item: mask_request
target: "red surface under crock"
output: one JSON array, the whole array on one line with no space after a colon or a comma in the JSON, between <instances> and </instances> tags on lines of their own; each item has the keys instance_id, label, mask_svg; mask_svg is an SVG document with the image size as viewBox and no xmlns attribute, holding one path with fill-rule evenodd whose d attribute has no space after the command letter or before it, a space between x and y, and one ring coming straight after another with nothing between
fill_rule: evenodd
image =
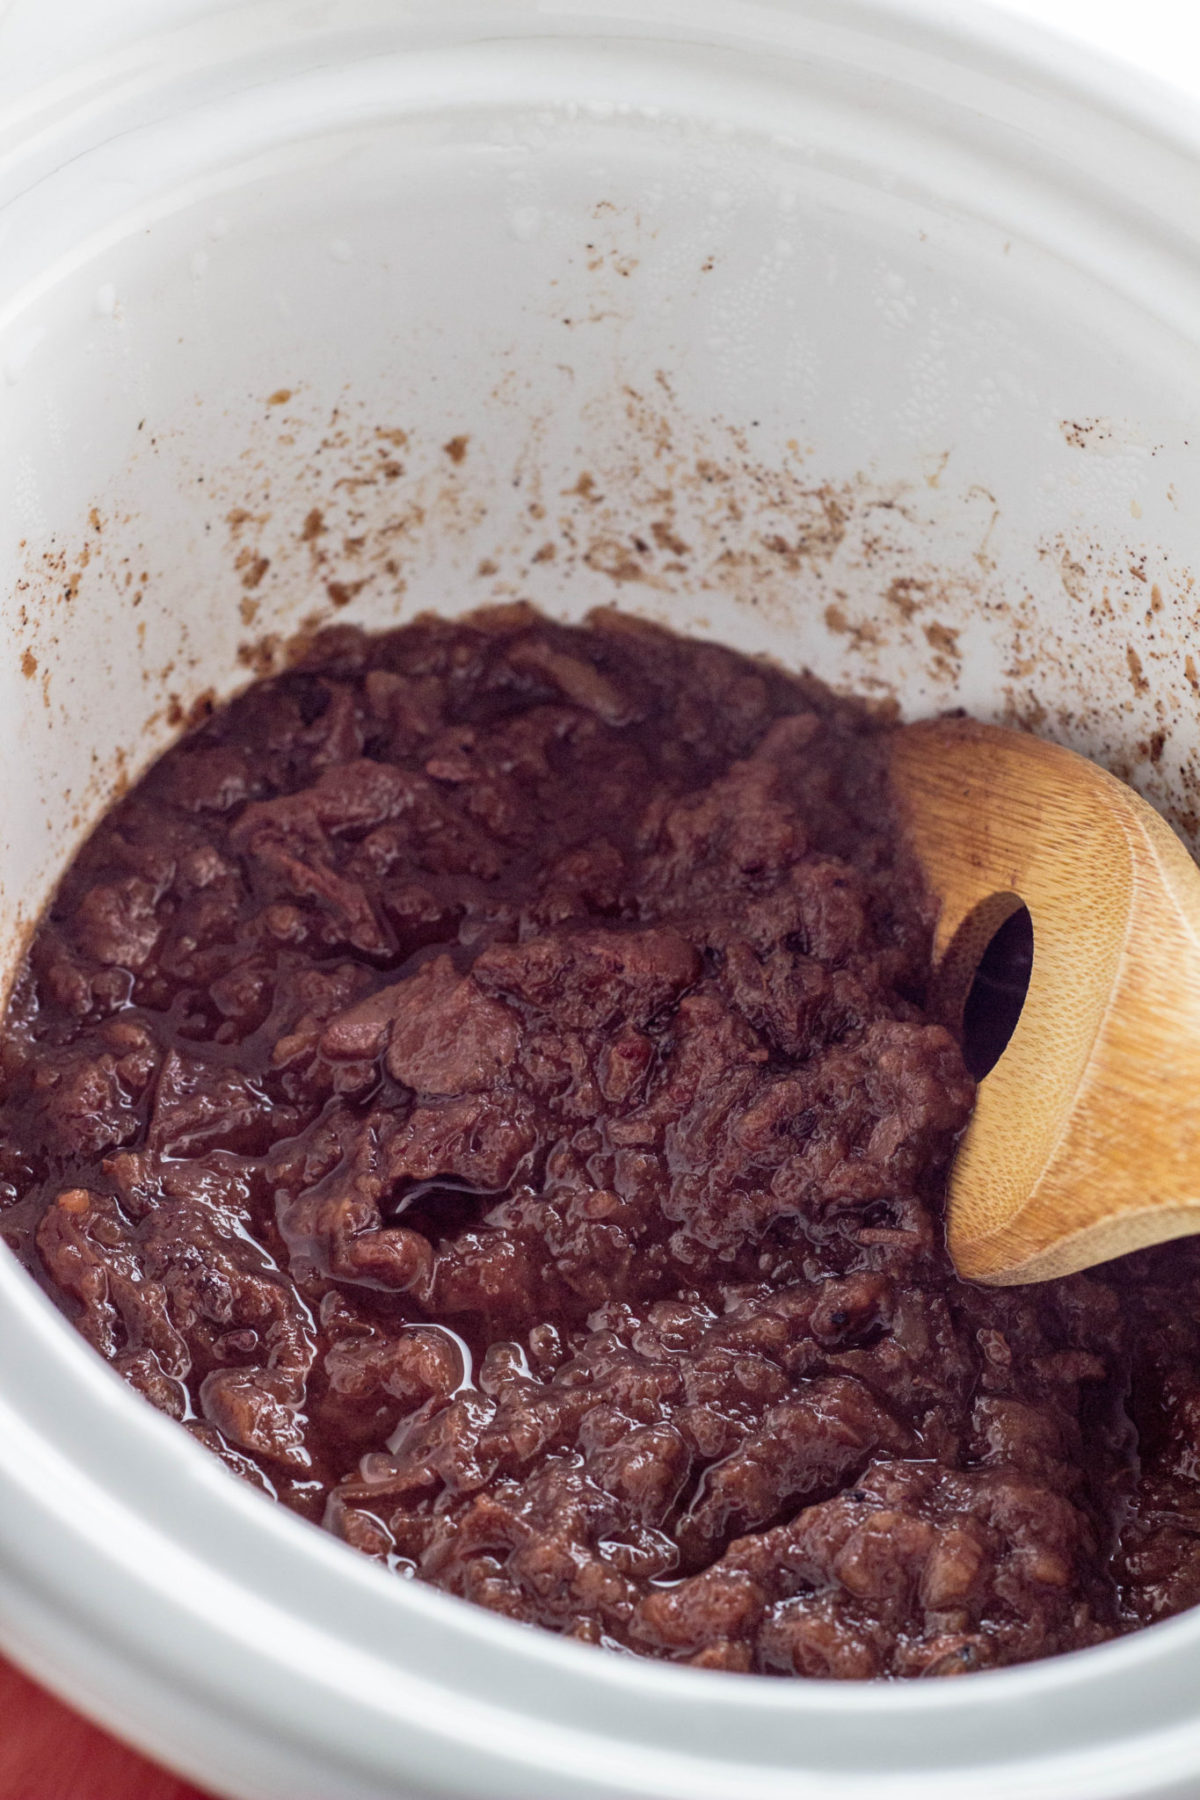
<instances>
[{"instance_id":1,"label":"red surface under crock","mask_svg":"<svg viewBox=\"0 0 1200 1800\"><path fill-rule=\"evenodd\" d=\"M62 1705L4 1661L0 1659L0 1800L207 1800L198 1789L155 1766Z\"/></svg>"}]
</instances>

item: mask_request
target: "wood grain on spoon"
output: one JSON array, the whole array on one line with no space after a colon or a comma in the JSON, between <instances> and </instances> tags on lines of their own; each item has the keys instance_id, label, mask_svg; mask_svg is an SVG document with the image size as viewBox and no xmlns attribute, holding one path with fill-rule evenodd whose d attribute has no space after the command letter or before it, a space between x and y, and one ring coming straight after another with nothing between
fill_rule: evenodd
<instances>
[{"instance_id":1,"label":"wood grain on spoon","mask_svg":"<svg viewBox=\"0 0 1200 1800\"><path fill-rule=\"evenodd\" d=\"M1082 757L1028 735L967 720L942 720L905 727L893 739L892 777L913 844L940 909L935 935L933 1009L957 1024L981 954L1003 921L1024 903L1032 917L1034 953L1027 997L1008 1047L980 1085L976 1108L951 1171L947 1219L948 1245L961 1275L987 1283L1023 1283L1061 1275L1200 1228L1200 870L1163 819L1130 788Z\"/></svg>"}]
</instances>

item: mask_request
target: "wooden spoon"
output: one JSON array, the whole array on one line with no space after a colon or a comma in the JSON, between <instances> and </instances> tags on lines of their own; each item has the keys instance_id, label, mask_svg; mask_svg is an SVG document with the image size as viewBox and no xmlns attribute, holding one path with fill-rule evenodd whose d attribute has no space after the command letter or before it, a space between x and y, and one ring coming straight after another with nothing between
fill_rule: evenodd
<instances>
[{"instance_id":1,"label":"wooden spoon","mask_svg":"<svg viewBox=\"0 0 1200 1800\"><path fill-rule=\"evenodd\" d=\"M914 846L940 910L935 933L933 1009L957 1025L981 955L1003 921L1024 904L1032 918L1034 951L1026 1003L1001 1059L980 1083L976 1108L951 1170L947 1242L960 1275L985 1283L1024 1283L1059 1276L1157 1242L1200 1230L1200 870L1163 819L1125 784L1074 753L1025 734L967 720L943 720L903 728L893 740L892 777Z\"/></svg>"}]
</instances>

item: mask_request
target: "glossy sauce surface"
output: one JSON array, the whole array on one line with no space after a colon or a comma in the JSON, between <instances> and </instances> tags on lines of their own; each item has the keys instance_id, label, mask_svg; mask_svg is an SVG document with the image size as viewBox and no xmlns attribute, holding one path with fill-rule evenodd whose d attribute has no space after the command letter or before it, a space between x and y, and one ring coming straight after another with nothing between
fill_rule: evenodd
<instances>
[{"instance_id":1,"label":"glossy sauce surface","mask_svg":"<svg viewBox=\"0 0 1200 1800\"><path fill-rule=\"evenodd\" d=\"M960 1284L940 1244L944 1173L975 1092L955 1039L925 1013L928 910L888 810L885 728L813 682L607 614L575 630L512 609L456 624L425 620L385 636L327 633L292 674L256 686L167 754L84 846L34 944L5 1027L0 1125L0 1232L100 1353L239 1474L395 1569L502 1612L617 1649L734 1670L839 1677L951 1674L1095 1643L1200 1597L1200 1259L1184 1243L1088 1276L1005 1293Z\"/></svg>"}]
</instances>

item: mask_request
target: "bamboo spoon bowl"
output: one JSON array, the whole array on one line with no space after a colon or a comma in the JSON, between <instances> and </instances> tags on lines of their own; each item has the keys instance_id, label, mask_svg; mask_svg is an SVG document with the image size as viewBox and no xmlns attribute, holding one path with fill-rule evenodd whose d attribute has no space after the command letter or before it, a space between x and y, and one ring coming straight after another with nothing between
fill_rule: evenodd
<instances>
[{"instance_id":1,"label":"bamboo spoon bowl","mask_svg":"<svg viewBox=\"0 0 1200 1800\"><path fill-rule=\"evenodd\" d=\"M965 719L922 722L894 734L890 776L910 841L939 910L934 934L932 1008L957 1026L980 958L999 927L1024 904L1032 918L1034 951L1026 1000L1005 1050L979 1086L977 1103L950 1173L947 1244L961 1276L989 1284L1040 1282L1200 1228L1200 870L1165 821L1130 788L1086 759L1026 734Z\"/></svg>"}]
</instances>

